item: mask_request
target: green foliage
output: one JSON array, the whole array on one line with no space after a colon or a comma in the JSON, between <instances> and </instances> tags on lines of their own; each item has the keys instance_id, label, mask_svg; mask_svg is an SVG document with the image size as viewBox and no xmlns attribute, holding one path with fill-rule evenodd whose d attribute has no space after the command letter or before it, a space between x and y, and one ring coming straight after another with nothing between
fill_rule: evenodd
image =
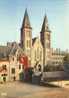
<instances>
[{"instance_id":1,"label":"green foliage","mask_svg":"<svg viewBox=\"0 0 69 98\"><path fill-rule=\"evenodd\" d=\"M69 54L66 54L63 60L64 65L65 64L69 64Z\"/></svg>"},{"instance_id":2,"label":"green foliage","mask_svg":"<svg viewBox=\"0 0 69 98\"><path fill-rule=\"evenodd\" d=\"M69 72L69 53L67 54L66 54L63 60L64 70Z\"/></svg>"}]
</instances>

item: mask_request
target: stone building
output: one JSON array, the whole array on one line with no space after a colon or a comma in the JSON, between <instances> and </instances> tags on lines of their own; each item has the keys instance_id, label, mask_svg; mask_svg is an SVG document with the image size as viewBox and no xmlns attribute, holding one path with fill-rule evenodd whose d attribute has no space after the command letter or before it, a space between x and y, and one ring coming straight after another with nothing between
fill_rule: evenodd
<instances>
[{"instance_id":1,"label":"stone building","mask_svg":"<svg viewBox=\"0 0 69 98\"><path fill-rule=\"evenodd\" d=\"M19 75L23 70L22 66L19 62L19 59L18 59L20 55L26 55L28 58L28 66L31 67L35 68L36 66L37 70L39 65L41 66L41 70L43 70L43 67L50 64L53 65L60 65L58 64L62 63L65 53L62 53L60 50L60 53L54 50L54 52L51 48L51 32L49 28L48 20L46 15L45 14L44 18L40 32L40 36L38 37L32 38L32 27L30 23L29 17L27 12L27 8L25 11L25 12L21 28L20 39L20 44L15 43L17 42L11 43L7 43L7 46L0 46L0 77L3 81L3 77L5 79L6 77L6 81L9 80L19 80ZM3 65L4 66L7 67L7 70L2 70Z\"/></svg>"},{"instance_id":2,"label":"stone building","mask_svg":"<svg viewBox=\"0 0 69 98\"><path fill-rule=\"evenodd\" d=\"M40 40L37 36L36 38L33 38L32 41L32 57L31 61L32 59L31 66L34 67L38 65L42 65L42 70L43 68L43 48Z\"/></svg>"},{"instance_id":3,"label":"stone building","mask_svg":"<svg viewBox=\"0 0 69 98\"><path fill-rule=\"evenodd\" d=\"M41 43L43 47L43 65L47 65L50 61L51 51L51 32L49 28L47 16L45 15L42 27L40 34Z\"/></svg>"},{"instance_id":4,"label":"stone building","mask_svg":"<svg viewBox=\"0 0 69 98\"><path fill-rule=\"evenodd\" d=\"M29 65L31 65L31 57L32 43L32 28L30 24L29 18L28 15L27 10L26 8L23 21L21 29L21 47L23 48L25 55L29 56L28 57Z\"/></svg>"},{"instance_id":5,"label":"stone building","mask_svg":"<svg viewBox=\"0 0 69 98\"><path fill-rule=\"evenodd\" d=\"M56 66L61 65L59 66L63 65L63 59L66 53L67 52L62 51L59 49L51 49L51 54L52 52L51 59L51 65Z\"/></svg>"},{"instance_id":6,"label":"stone building","mask_svg":"<svg viewBox=\"0 0 69 98\"><path fill-rule=\"evenodd\" d=\"M36 63L38 66L40 64L43 68L43 65L48 65L46 64L50 62L50 60L51 52L50 54L51 44L51 32L49 28L47 16L45 15L42 26L40 34L40 38L32 38L32 28L30 24L29 16L28 15L27 10L26 8L23 21L21 29L21 40L20 44L21 42L21 46L24 50L24 52L28 57L29 62L29 66L30 66L34 67Z\"/></svg>"},{"instance_id":7,"label":"stone building","mask_svg":"<svg viewBox=\"0 0 69 98\"><path fill-rule=\"evenodd\" d=\"M8 43L7 46L0 46L0 82L2 82L6 81L4 82L9 81L19 80L20 76L19 78L19 75L23 70L22 66L19 62L18 58L21 53L22 56L23 51L22 50L19 46L18 44L14 43Z\"/></svg>"}]
</instances>

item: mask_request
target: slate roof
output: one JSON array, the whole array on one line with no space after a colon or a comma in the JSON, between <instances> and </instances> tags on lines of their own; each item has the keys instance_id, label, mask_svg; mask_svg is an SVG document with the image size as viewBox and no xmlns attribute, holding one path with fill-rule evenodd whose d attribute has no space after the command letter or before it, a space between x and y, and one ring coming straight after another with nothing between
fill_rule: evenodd
<instances>
[{"instance_id":1,"label":"slate roof","mask_svg":"<svg viewBox=\"0 0 69 98\"><path fill-rule=\"evenodd\" d=\"M0 60L4 59L8 59L8 55L10 54L11 48L6 46L0 46Z\"/></svg>"},{"instance_id":2,"label":"slate roof","mask_svg":"<svg viewBox=\"0 0 69 98\"><path fill-rule=\"evenodd\" d=\"M14 55L15 55L15 54L18 48L19 50L20 51L18 52L23 53L22 47L21 49L20 47L17 43L15 44L14 45L10 47L6 46L0 46L0 60L8 60L9 58L9 56Z\"/></svg>"},{"instance_id":3,"label":"slate roof","mask_svg":"<svg viewBox=\"0 0 69 98\"><path fill-rule=\"evenodd\" d=\"M18 55L22 54L20 55L24 54L23 49L17 44L15 44L12 48L11 53L10 51L10 55L15 55L15 54L18 49Z\"/></svg>"},{"instance_id":4,"label":"slate roof","mask_svg":"<svg viewBox=\"0 0 69 98\"><path fill-rule=\"evenodd\" d=\"M27 27L27 28L31 28L31 27L28 14L27 11L27 10L26 8L23 21L22 26L22 28Z\"/></svg>"},{"instance_id":5,"label":"slate roof","mask_svg":"<svg viewBox=\"0 0 69 98\"><path fill-rule=\"evenodd\" d=\"M32 46L34 44L37 38L38 37L36 37L32 39Z\"/></svg>"},{"instance_id":6,"label":"slate roof","mask_svg":"<svg viewBox=\"0 0 69 98\"><path fill-rule=\"evenodd\" d=\"M46 15L45 14L44 21L43 22L41 31L43 32L48 31L50 32L48 24L48 20Z\"/></svg>"}]
</instances>

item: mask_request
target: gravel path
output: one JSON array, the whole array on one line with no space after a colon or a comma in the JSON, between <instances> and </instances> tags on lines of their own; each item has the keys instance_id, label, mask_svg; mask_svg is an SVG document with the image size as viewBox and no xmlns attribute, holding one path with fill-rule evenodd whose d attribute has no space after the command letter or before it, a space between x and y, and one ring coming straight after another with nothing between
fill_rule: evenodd
<instances>
[{"instance_id":1,"label":"gravel path","mask_svg":"<svg viewBox=\"0 0 69 98\"><path fill-rule=\"evenodd\" d=\"M68 89L58 87L54 87L49 85L45 85L41 86L33 85L25 83L15 82L11 82L13 83L0 84L0 98L69 98L69 89L67 88Z\"/></svg>"}]
</instances>

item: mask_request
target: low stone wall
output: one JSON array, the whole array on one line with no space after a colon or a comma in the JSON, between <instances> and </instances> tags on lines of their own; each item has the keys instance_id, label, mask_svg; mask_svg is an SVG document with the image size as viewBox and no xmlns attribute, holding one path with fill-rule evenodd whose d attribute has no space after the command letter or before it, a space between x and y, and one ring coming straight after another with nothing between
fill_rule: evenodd
<instances>
[{"instance_id":1,"label":"low stone wall","mask_svg":"<svg viewBox=\"0 0 69 98\"><path fill-rule=\"evenodd\" d=\"M62 71L56 71L54 72L43 72L42 76L43 80L48 81L53 81L64 80L68 80L69 78L69 73Z\"/></svg>"}]
</instances>

